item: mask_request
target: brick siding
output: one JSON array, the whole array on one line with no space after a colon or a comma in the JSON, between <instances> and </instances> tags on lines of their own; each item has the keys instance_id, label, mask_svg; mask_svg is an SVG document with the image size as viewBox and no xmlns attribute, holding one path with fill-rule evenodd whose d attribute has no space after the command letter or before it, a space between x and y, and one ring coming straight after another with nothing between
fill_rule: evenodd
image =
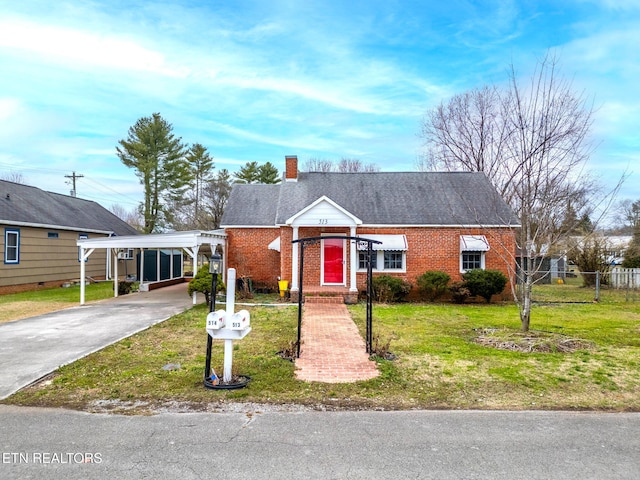
<instances>
[{"instance_id":1,"label":"brick siding","mask_svg":"<svg viewBox=\"0 0 640 480\"><path fill-rule=\"evenodd\" d=\"M406 234L408 246L406 254L406 272L389 274L402 278L415 285L417 277L429 270L440 270L448 273L453 281L461 280L460 265L460 235L485 235L490 245L490 249L485 255L485 268L499 270L508 275L507 262L515 262L515 236L513 231L507 228L475 229L452 227L425 228L421 227L389 228L370 228L365 227L357 229L357 235L365 237L369 234ZM226 232L228 236L228 267L236 268L238 277L249 276L256 283L276 286L277 277L291 281L292 228L288 227L270 229L228 228ZM320 244L305 246L304 271L304 285L316 286L320 284L321 267L320 263L321 255ZM325 234L350 235L349 228L299 228L299 238L317 237ZM279 235L281 239L281 253L271 250L266 247ZM358 288L364 290L366 283L366 274L360 271L357 275ZM347 268L346 277L348 286L349 272L349 256L347 247Z\"/></svg>"}]
</instances>

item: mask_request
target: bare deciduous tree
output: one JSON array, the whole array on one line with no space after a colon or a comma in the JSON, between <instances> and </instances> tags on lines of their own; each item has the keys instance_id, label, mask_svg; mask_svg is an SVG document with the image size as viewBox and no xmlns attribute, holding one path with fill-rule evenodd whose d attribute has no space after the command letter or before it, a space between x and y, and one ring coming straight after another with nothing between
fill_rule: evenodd
<instances>
[{"instance_id":1,"label":"bare deciduous tree","mask_svg":"<svg viewBox=\"0 0 640 480\"><path fill-rule=\"evenodd\" d=\"M230 173L225 169L221 169L215 177L206 184L204 193L207 200L207 205L211 220L211 228L219 228L220 222L232 188L232 178Z\"/></svg>"},{"instance_id":2,"label":"bare deciduous tree","mask_svg":"<svg viewBox=\"0 0 640 480\"><path fill-rule=\"evenodd\" d=\"M112 204L109 210L115 215L128 224L136 229L141 232L144 230L144 218L141 212L137 209L127 210L120 204Z\"/></svg>"},{"instance_id":3,"label":"bare deciduous tree","mask_svg":"<svg viewBox=\"0 0 640 480\"><path fill-rule=\"evenodd\" d=\"M304 171L311 172L323 172L325 173L334 171L334 164L329 160L312 157L305 161L302 167Z\"/></svg>"},{"instance_id":4,"label":"bare deciduous tree","mask_svg":"<svg viewBox=\"0 0 640 480\"><path fill-rule=\"evenodd\" d=\"M343 157L339 162L335 163L329 160L324 159L312 158L308 159L304 164L303 169L308 172L322 172L327 173L331 172L346 173L369 172L376 172L380 170L378 166L374 164L366 164L358 159Z\"/></svg>"},{"instance_id":5,"label":"bare deciduous tree","mask_svg":"<svg viewBox=\"0 0 640 480\"><path fill-rule=\"evenodd\" d=\"M423 119L422 133L427 149L423 165L430 169L481 171L485 173L505 200L510 204L521 220L521 226L516 230L518 251L515 258L506 259L514 298L519 307L522 330L528 331L530 326L532 287L542 266L542 258L565 240L568 227L566 220L569 205L577 212L576 219L591 212L598 189L596 183L585 174L585 164L592 150L589 134L593 119L593 109L584 95L575 93L570 82L559 76L556 57L549 53L538 64L527 85L521 84L513 67L509 71L508 84L505 88L487 87L459 95L428 112ZM516 268L516 261L521 262L521 268Z\"/></svg>"},{"instance_id":6,"label":"bare deciduous tree","mask_svg":"<svg viewBox=\"0 0 640 480\"><path fill-rule=\"evenodd\" d=\"M8 181L15 183L22 184L26 185L27 183L26 179L23 174L19 172L12 171L1 175L0 179Z\"/></svg>"},{"instance_id":7,"label":"bare deciduous tree","mask_svg":"<svg viewBox=\"0 0 640 480\"><path fill-rule=\"evenodd\" d=\"M342 158L338 163L336 168L338 172L343 173L373 172L379 171L379 167L373 164L366 164L359 159L349 158Z\"/></svg>"}]
</instances>

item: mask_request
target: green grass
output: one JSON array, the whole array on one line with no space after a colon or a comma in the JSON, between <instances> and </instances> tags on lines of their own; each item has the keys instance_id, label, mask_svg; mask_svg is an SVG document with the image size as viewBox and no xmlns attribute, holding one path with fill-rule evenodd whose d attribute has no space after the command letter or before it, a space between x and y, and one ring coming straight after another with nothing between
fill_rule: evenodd
<instances>
[{"instance_id":1,"label":"green grass","mask_svg":"<svg viewBox=\"0 0 640 480\"><path fill-rule=\"evenodd\" d=\"M80 285L75 285L67 288L49 288L12 294L0 295L0 305L21 301L48 302L54 302L79 303L80 295ZM113 282L100 282L85 286L85 297L87 301L94 301L113 297Z\"/></svg>"},{"instance_id":2,"label":"green grass","mask_svg":"<svg viewBox=\"0 0 640 480\"><path fill-rule=\"evenodd\" d=\"M390 342L390 350L398 357L392 361L376 359L381 375L377 379L349 384L308 383L296 380L293 363L276 354L296 338L297 311L295 307L250 307L253 332L234 344L234 371L252 378L247 388L227 391L208 390L202 386L206 341L205 322L206 308L202 305L61 369L48 381L17 393L4 402L25 405L60 406L91 410L104 408L105 402L117 410L127 402L133 402L138 413L176 402L196 410L231 401L285 404L321 405L326 408L408 409L415 408L510 409L557 409L640 410L640 304L612 300L601 303L547 303L533 306L532 334L542 339L563 337L580 340L584 347L572 353L527 353L493 348L476 343L477 332L489 329L506 338L521 336L517 306L508 303L492 305L412 304L374 305L373 335ZM366 307L360 304L348 308L364 337ZM214 341L212 365L221 374L223 359L223 342ZM169 363L180 364L180 369L168 371L161 368Z\"/></svg>"},{"instance_id":3,"label":"green grass","mask_svg":"<svg viewBox=\"0 0 640 480\"><path fill-rule=\"evenodd\" d=\"M80 285L66 288L49 288L12 294L0 295L0 323L10 321L78 305L80 300ZM102 282L86 286L85 293L85 301L90 302L113 297L113 284L109 282Z\"/></svg>"}]
</instances>

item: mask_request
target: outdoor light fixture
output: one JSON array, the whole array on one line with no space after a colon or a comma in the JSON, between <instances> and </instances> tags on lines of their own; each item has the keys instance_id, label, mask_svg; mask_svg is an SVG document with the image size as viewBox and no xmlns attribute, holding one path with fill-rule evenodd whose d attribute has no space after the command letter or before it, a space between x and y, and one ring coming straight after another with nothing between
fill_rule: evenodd
<instances>
[{"instance_id":1,"label":"outdoor light fixture","mask_svg":"<svg viewBox=\"0 0 640 480\"><path fill-rule=\"evenodd\" d=\"M216 300L218 278L219 274L222 270L222 259L220 255L214 252L211 256L209 262L209 273L212 273L211 295L209 312L214 312ZM211 384L211 358L212 340L211 336L207 333L207 344L204 377L204 383L206 387Z\"/></svg>"},{"instance_id":2,"label":"outdoor light fixture","mask_svg":"<svg viewBox=\"0 0 640 480\"><path fill-rule=\"evenodd\" d=\"M216 253L213 253L210 259L209 266L209 273L216 274L220 273L222 269L222 259L220 255Z\"/></svg>"}]
</instances>

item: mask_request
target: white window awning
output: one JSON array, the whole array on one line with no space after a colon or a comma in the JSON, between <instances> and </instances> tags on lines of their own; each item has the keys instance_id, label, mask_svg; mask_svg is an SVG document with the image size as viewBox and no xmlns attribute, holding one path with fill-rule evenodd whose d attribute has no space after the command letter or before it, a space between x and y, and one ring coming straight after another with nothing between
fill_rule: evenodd
<instances>
[{"instance_id":1,"label":"white window awning","mask_svg":"<svg viewBox=\"0 0 640 480\"><path fill-rule=\"evenodd\" d=\"M268 249L277 251L278 252L282 251L281 250L281 240L279 235L278 237L271 242L268 246Z\"/></svg>"},{"instance_id":2,"label":"white window awning","mask_svg":"<svg viewBox=\"0 0 640 480\"><path fill-rule=\"evenodd\" d=\"M373 243L371 248L375 251L405 251L408 249L406 237L405 235L399 234L395 235L391 234L384 235L384 234L373 235L367 234L362 234L361 237L367 239L379 241L383 243ZM358 242L358 250L366 250L367 246L367 242Z\"/></svg>"},{"instance_id":3,"label":"white window awning","mask_svg":"<svg viewBox=\"0 0 640 480\"><path fill-rule=\"evenodd\" d=\"M491 249L485 235L460 235L460 251L488 251Z\"/></svg>"}]
</instances>

